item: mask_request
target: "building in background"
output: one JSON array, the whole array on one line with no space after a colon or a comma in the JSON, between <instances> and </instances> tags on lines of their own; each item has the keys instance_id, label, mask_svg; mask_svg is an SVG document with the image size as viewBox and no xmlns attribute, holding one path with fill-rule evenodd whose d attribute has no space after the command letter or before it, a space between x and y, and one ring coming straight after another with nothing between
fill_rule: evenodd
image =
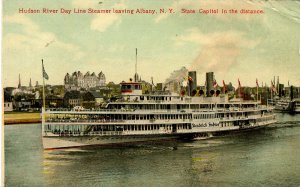
<instances>
[{"instance_id":1,"label":"building in background","mask_svg":"<svg viewBox=\"0 0 300 187\"><path fill-rule=\"evenodd\" d=\"M93 88L106 86L106 79L105 74L101 71L97 76L94 72L90 74L90 72L87 72L84 76L79 70L78 72L74 72L70 75L69 73L66 74L64 80L65 89L68 90L80 90L82 89L87 90Z\"/></svg>"},{"instance_id":2,"label":"building in background","mask_svg":"<svg viewBox=\"0 0 300 187\"><path fill-rule=\"evenodd\" d=\"M4 99L4 108L3 106L4 112L14 111L13 110L12 95L13 88L14 89L16 89L12 87L8 87L3 89Z\"/></svg>"},{"instance_id":3,"label":"building in background","mask_svg":"<svg viewBox=\"0 0 300 187\"><path fill-rule=\"evenodd\" d=\"M67 91L63 97L64 107L68 108L72 108L76 106L80 106L87 109L97 108L99 107L105 102L109 99L111 98L112 89L103 89L102 90L92 91L79 91L75 90Z\"/></svg>"}]
</instances>

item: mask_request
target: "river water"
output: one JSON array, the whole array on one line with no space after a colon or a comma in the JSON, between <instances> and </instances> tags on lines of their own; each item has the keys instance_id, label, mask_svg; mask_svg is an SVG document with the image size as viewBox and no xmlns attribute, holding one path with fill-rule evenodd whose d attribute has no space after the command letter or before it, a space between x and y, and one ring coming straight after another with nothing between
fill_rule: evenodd
<instances>
[{"instance_id":1,"label":"river water","mask_svg":"<svg viewBox=\"0 0 300 187\"><path fill-rule=\"evenodd\" d=\"M139 145L131 147L80 149L75 149L43 151L41 141L41 124L5 126L5 186L115 186L244 186L300 186L300 115L277 114L278 123L263 129L208 139L186 142L172 142L156 145Z\"/></svg>"}]
</instances>

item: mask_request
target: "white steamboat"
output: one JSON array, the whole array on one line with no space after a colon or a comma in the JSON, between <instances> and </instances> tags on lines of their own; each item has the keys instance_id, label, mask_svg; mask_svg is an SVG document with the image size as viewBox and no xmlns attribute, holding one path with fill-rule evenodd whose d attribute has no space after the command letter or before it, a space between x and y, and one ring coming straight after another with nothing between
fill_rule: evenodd
<instances>
[{"instance_id":1,"label":"white steamboat","mask_svg":"<svg viewBox=\"0 0 300 187\"><path fill-rule=\"evenodd\" d=\"M122 98L114 102L107 103L105 109L93 110L87 110L78 108L77 110L61 109L51 109L43 110L42 119L42 136L44 149L52 149L99 145L130 144L132 143L187 138L204 137L213 135L224 132L258 128L274 123L276 121L272 106L265 106L256 101L228 100L228 96L224 94L218 97L213 97L193 96L195 97L166 94L164 95L148 95L142 94L142 87L140 83L136 82L123 82L121 85Z\"/></svg>"}]
</instances>

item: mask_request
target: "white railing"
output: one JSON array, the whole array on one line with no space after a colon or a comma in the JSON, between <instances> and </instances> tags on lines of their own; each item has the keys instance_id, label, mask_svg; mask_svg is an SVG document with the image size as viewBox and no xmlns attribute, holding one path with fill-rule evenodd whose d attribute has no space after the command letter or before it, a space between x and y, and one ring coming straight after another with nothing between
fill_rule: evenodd
<instances>
[{"instance_id":1,"label":"white railing","mask_svg":"<svg viewBox=\"0 0 300 187\"><path fill-rule=\"evenodd\" d=\"M208 108L188 109L90 109L78 110L62 108L52 109L53 108L46 109L45 113L54 114L70 114L74 113L79 114L105 114L110 113L114 114L123 113L142 114L146 114L153 113L153 114L158 113L184 113L205 112L240 112L238 111L244 112L248 112L262 110L266 110L273 109L272 107L260 106L256 107L246 107L248 108L240 107L220 108L215 107L213 108Z\"/></svg>"},{"instance_id":2,"label":"white railing","mask_svg":"<svg viewBox=\"0 0 300 187\"><path fill-rule=\"evenodd\" d=\"M200 119L185 119L181 118L173 119L155 119L135 120L116 120L112 119L106 120L101 120L81 119L76 120L64 119L47 119L46 118L45 123L58 124L158 124L179 123L187 123L201 121L214 121L218 120L225 121L233 121L240 120L253 119L257 119L264 118L270 116L274 116L274 114L268 113L266 114L260 115L262 114L244 116L246 115L241 116L227 117L218 118Z\"/></svg>"},{"instance_id":3,"label":"white railing","mask_svg":"<svg viewBox=\"0 0 300 187\"><path fill-rule=\"evenodd\" d=\"M177 118L179 119L159 119L151 120L153 119L143 120L56 120L58 119L52 120L46 120L45 123L58 124L159 124L178 123L189 123L193 120L191 119L183 119Z\"/></svg>"},{"instance_id":4,"label":"white railing","mask_svg":"<svg viewBox=\"0 0 300 187\"><path fill-rule=\"evenodd\" d=\"M98 136L96 135L103 136L122 135L146 135L165 134L171 134L172 132L172 130L140 130L130 131L124 130L126 131L93 131L86 133L82 132L78 133L68 131L64 132L59 132L55 133L52 131L44 131L44 135L47 136L66 136L70 137L75 136Z\"/></svg>"}]
</instances>

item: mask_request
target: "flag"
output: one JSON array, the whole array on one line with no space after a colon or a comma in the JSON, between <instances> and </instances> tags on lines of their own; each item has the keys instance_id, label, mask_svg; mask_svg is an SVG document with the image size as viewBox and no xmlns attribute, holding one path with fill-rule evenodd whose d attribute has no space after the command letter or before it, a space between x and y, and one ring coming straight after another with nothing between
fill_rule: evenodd
<instances>
[{"instance_id":1,"label":"flag","mask_svg":"<svg viewBox=\"0 0 300 187\"><path fill-rule=\"evenodd\" d=\"M259 84L257 78L256 81L256 86L259 87Z\"/></svg>"},{"instance_id":2,"label":"flag","mask_svg":"<svg viewBox=\"0 0 300 187\"><path fill-rule=\"evenodd\" d=\"M226 85L223 79L222 83L223 81L223 91L225 94L227 87L226 89Z\"/></svg>"},{"instance_id":3,"label":"flag","mask_svg":"<svg viewBox=\"0 0 300 187\"><path fill-rule=\"evenodd\" d=\"M217 87L217 83L216 80L213 80L213 87L216 88Z\"/></svg>"},{"instance_id":4,"label":"flag","mask_svg":"<svg viewBox=\"0 0 300 187\"><path fill-rule=\"evenodd\" d=\"M44 68L43 62L43 58L42 61L42 65L43 75L43 79L44 77L47 81L49 78L49 77Z\"/></svg>"},{"instance_id":5,"label":"flag","mask_svg":"<svg viewBox=\"0 0 300 187\"><path fill-rule=\"evenodd\" d=\"M241 84L239 78L238 81L238 87L241 87Z\"/></svg>"},{"instance_id":6,"label":"flag","mask_svg":"<svg viewBox=\"0 0 300 187\"><path fill-rule=\"evenodd\" d=\"M275 92L276 94L276 89L273 82L272 81L271 79L271 88L270 86L271 91Z\"/></svg>"}]
</instances>

